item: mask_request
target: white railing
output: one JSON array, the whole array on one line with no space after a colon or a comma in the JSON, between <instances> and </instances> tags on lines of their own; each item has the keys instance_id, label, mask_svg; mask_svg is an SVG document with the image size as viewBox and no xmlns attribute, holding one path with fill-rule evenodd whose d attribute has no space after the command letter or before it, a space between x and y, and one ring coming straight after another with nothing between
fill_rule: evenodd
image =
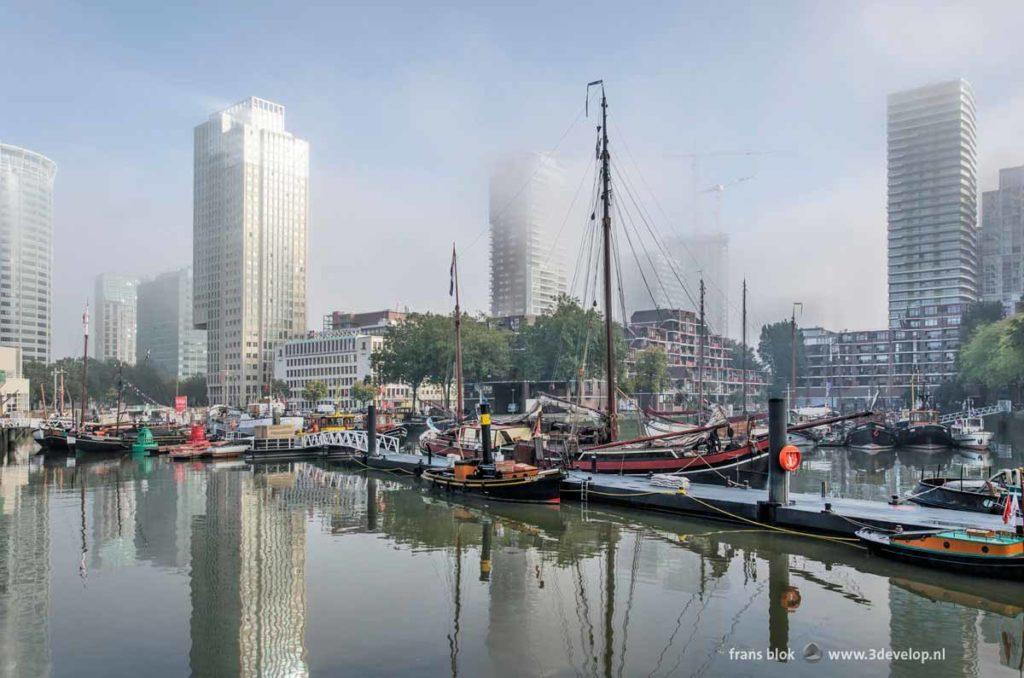
<instances>
[{"instance_id":1,"label":"white railing","mask_svg":"<svg viewBox=\"0 0 1024 678\"><path fill-rule=\"evenodd\" d=\"M1011 411L1011 403L1007 400L1001 400L998 404L979 408L973 408L965 412L956 412L943 415L939 418L939 422L943 424L947 424L952 422L961 417L982 417L995 414L1008 413Z\"/></svg>"},{"instance_id":2,"label":"white railing","mask_svg":"<svg viewBox=\"0 0 1024 678\"><path fill-rule=\"evenodd\" d=\"M345 430L341 431L331 431L305 434L302 438L304 448L319 448L334 447L346 448L366 452L368 447L366 431L352 430ZM377 434L377 455L386 452L396 453L400 452L400 439L395 436Z\"/></svg>"},{"instance_id":3,"label":"white railing","mask_svg":"<svg viewBox=\"0 0 1024 678\"><path fill-rule=\"evenodd\" d=\"M43 424L43 419L33 419L21 417L6 417L1 419L0 420L0 428L40 428Z\"/></svg>"}]
</instances>

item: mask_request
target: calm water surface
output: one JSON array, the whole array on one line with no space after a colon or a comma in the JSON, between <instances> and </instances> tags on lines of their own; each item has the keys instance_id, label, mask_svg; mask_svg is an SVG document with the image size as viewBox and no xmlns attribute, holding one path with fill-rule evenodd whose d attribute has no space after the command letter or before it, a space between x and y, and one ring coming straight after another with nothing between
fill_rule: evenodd
<instances>
[{"instance_id":1,"label":"calm water surface","mask_svg":"<svg viewBox=\"0 0 1024 678\"><path fill-rule=\"evenodd\" d=\"M188 464L130 457L90 461L37 457L0 466L0 675L25 676L303 675L628 676L836 675L961 676L1021 675L1024 634L1024 586L945 575L873 558L846 544L753 531L730 525L565 503L561 508L453 503L425 492L410 478L301 463L251 467L242 463ZM920 465L981 468L1020 462L1008 445L987 459L859 455L842 449L813 453L793 484L807 490L876 498L911 488ZM803 659L803 647L812 642L826 650L946 652L944 661ZM794 660L749 662L739 658L771 650L795 649ZM1002 437L1004 445L1016 435L1012 426Z\"/></svg>"}]
</instances>

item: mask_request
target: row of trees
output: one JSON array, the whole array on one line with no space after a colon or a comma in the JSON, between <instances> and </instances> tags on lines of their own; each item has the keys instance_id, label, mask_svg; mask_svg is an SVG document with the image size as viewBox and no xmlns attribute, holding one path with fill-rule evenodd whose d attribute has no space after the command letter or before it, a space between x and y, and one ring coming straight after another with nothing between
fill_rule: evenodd
<instances>
[{"instance_id":1,"label":"row of trees","mask_svg":"<svg viewBox=\"0 0 1024 678\"><path fill-rule=\"evenodd\" d=\"M200 374L184 380L171 379L162 371L145 361L136 365L120 364L117 360L111 359L106 361L90 360L88 368L88 389L90 401L105 405L116 404L118 388L117 379L120 365L124 386L122 390L124 402L128 404L141 404L149 401L147 397L162 405L173 406L175 394L186 395L190 405L202 406L207 404L206 378ZM45 408L53 410L54 405L54 374L62 372L65 390L65 408L78 407L81 399L83 364L82 358L64 358L50 364L32 361L24 364L23 373L30 382L32 390L30 400L32 409L43 409L43 394L46 398Z\"/></svg>"}]
</instances>

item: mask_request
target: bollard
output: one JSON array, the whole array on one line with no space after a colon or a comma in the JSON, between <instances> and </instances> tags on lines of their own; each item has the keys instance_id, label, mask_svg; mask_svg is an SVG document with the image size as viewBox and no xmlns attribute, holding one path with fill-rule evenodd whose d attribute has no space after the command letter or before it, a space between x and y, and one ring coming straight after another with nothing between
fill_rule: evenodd
<instances>
[{"instance_id":1,"label":"bollard","mask_svg":"<svg viewBox=\"0 0 1024 678\"><path fill-rule=\"evenodd\" d=\"M479 406L480 429L481 441L481 464L488 465L492 463L491 446L492 444L490 431L491 419L489 408L489 404L485 402L481 402Z\"/></svg>"},{"instance_id":2,"label":"bollard","mask_svg":"<svg viewBox=\"0 0 1024 678\"><path fill-rule=\"evenodd\" d=\"M781 465L779 457L780 452L786 444L787 432L785 401L781 398L770 398L769 403L769 463L768 480L769 490L768 503L775 506L788 504L788 494L789 482L788 473Z\"/></svg>"},{"instance_id":3,"label":"bollard","mask_svg":"<svg viewBox=\"0 0 1024 678\"><path fill-rule=\"evenodd\" d=\"M376 455L377 451L376 409L374 404L372 403L367 406L366 420L367 438L367 455Z\"/></svg>"}]
</instances>

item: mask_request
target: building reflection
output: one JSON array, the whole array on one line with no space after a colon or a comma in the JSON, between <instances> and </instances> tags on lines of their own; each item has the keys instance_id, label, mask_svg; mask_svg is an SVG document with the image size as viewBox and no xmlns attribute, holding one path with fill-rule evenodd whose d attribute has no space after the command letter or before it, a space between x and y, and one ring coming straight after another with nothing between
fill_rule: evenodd
<instances>
[{"instance_id":1,"label":"building reflection","mask_svg":"<svg viewBox=\"0 0 1024 678\"><path fill-rule=\"evenodd\" d=\"M206 513L193 519L191 543L192 562L191 585L192 610L190 659L193 675L298 676L308 675L304 644L306 622L305 521L302 515L279 496L295 488L295 476L291 473L260 473L227 470L209 472L206 487Z\"/></svg>"}]
</instances>

